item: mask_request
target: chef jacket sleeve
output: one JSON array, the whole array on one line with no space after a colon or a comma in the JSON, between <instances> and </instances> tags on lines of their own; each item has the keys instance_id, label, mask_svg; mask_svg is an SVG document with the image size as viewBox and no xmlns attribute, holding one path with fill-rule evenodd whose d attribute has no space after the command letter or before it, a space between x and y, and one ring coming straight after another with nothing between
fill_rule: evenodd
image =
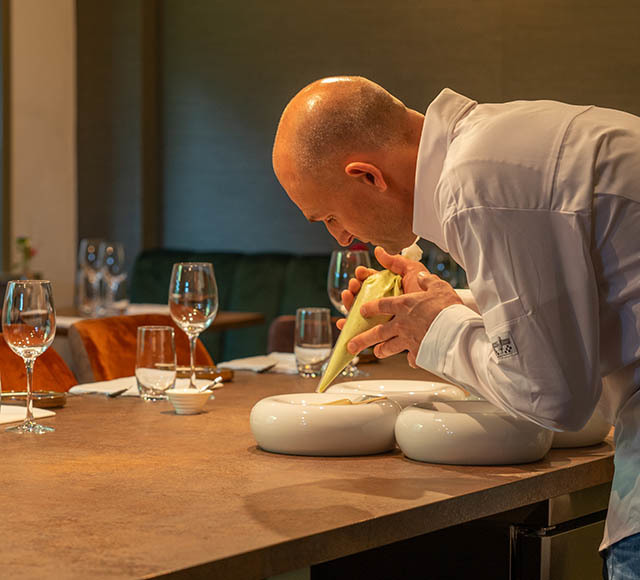
<instances>
[{"instance_id":1,"label":"chef jacket sleeve","mask_svg":"<svg viewBox=\"0 0 640 580\"><path fill-rule=\"evenodd\" d=\"M546 209L521 210L478 207L454 213L444 224L445 238L452 254L457 255L467 271L470 286L479 308L481 316L462 305L449 306L439 314L422 341L417 360L420 366L466 388L512 414L526 417L547 428L576 430L582 427L592 414L601 392L599 364L598 290L590 256L590 220L588 214L550 211Z\"/></svg>"}]
</instances>

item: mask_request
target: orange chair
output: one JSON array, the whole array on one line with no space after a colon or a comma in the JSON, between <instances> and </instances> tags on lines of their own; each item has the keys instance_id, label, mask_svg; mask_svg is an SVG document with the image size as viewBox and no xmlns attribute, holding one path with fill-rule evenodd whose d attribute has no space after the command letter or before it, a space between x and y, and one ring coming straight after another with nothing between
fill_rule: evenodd
<instances>
[{"instance_id":1,"label":"orange chair","mask_svg":"<svg viewBox=\"0 0 640 580\"><path fill-rule=\"evenodd\" d=\"M178 365L188 366L190 362L188 340L184 332L180 330L169 316L158 314L143 314L83 320L75 323L69 329L68 338L76 375L80 382L100 381L130 376L135 374L137 331L138 326L153 325L172 326L175 330L175 340ZM213 366L213 361L202 343L198 340L196 348L196 364L200 366Z\"/></svg>"},{"instance_id":2,"label":"orange chair","mask_svg":"<svg viewBox=\"0 0 640 580\"><path fill-rule=\"evenodd\" d=\"M50 347L40 356L36 359L33 378L33 390L65 392L78 383L73 373L54 349ZM26 372L23 360L11 350L0 334L0 373L3 391L26 391Z\"/></svg>"}]
</instances>

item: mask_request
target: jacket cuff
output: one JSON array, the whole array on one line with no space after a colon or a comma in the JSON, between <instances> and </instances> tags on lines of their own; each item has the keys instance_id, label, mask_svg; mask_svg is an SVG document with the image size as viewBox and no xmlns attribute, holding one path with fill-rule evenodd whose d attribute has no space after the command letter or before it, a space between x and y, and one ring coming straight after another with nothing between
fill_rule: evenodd
<instances>
[{"instance_id":1,"label":"jacket cuff","mask_svg":"<svg viewBox=\"0 0 640 580\"><path fill-rule=\"evenodd\" d=\"M424 369L441 376L448 374L446 369L451 367L451 359L454 353L454 345L460 333L472 323L484 324L481 316L463 304L454 304L443 309L436 317L422 340L416 360L417 365Z\"/></svg>"}]
</instances>

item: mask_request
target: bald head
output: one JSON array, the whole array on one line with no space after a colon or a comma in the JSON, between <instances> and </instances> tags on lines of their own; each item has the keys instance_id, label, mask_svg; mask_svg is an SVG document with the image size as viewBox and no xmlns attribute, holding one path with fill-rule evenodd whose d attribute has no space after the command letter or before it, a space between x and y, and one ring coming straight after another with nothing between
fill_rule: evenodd
<instances>
[{"instance_id":1,"label":"bald head","mask_svg":"<svg viewBox=\"0 0 640 580\"><path fill-rule=\"evenodd\" d=\"M274 146L274 164L278 156L287 156L298 173L318 174L338 160L354 153L372 152L399 145L409 140L410 130L407 121L407 109L401 102L376 83L361 77L333 77L314 82L303 89L294 97L283 112Z\"/></svg>"},{"instance_id":2,"label":"bald head","mask_svg":"<svg viewBox=\"0 0 640 580\"><path fill-rule=\"evenodd\" d=\"M347 246L355 239L380 245L389 251L398 251L412 242L413 194L417 156L424 115L409 109L379 85L361 77L335 77L317 81L301 90L289 103L282 114L273 149L273 166L278 179L290 198L310 221L322 221L340 245Z\"/></svg>"}]
</instances>

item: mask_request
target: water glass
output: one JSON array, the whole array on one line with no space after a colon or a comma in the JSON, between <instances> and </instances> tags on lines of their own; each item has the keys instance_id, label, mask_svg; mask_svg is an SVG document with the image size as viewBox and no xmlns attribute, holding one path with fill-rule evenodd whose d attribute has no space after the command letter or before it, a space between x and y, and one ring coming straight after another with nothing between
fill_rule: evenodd
<instances>
[{"instance_id":1,"label":"water glass","mask_svg":"<svg viewBox=\"0 0 640 580\"><path fill-rule=\"evenodd\" d=\"M329 308L299 308L296 313L296 321L294 343L294 350L298 372L301 377L308 378L319 377L322 373L322 368L331 354L332 342L331 317Z\"/></svg>"},{"instance_id":2,"label":"water glass","mask_svg":"<svg viewBox=\"0 0 640 580\"><path fill-rule=\"evenodd\" d=\"M174 329L169 326L140 326L137 333L137 346L135 375L139 392L142 398L147 401L163 400L167 398L165 391L173 387L176 377L176 358Z\"/></svg>"}]
</instances>

